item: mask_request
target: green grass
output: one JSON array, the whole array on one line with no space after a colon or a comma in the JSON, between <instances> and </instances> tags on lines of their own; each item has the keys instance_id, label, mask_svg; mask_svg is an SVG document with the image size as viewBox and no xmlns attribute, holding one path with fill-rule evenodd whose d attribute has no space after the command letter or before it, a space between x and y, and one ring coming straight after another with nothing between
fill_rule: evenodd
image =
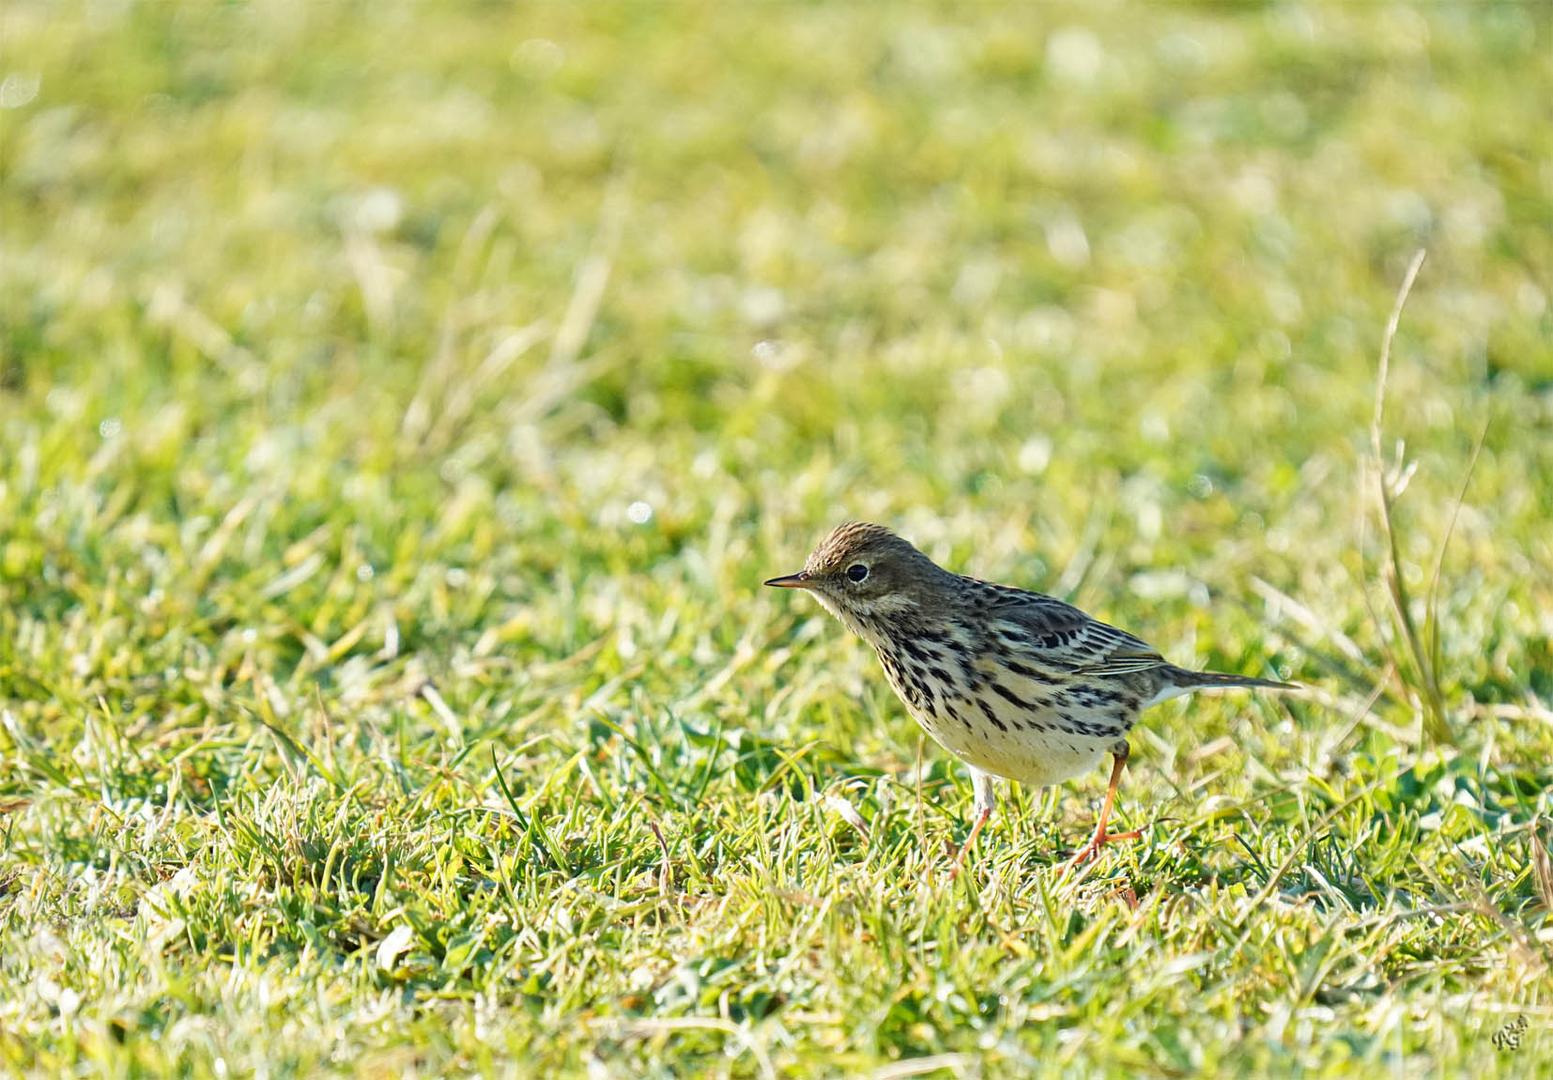
<instances>
[{"instance_id":1,"label":"green grass","mask_svg":"<svg viewBox=\"0 0 1553 1080\"><path fill-rule=\"evenodd\" d=\"M1029 1075L1546 1073L1553 1058L1553 924L1532 863L1553 776L1553 124L1553 27L1536 5L1175 7L540 4L57 4L11 0L0 21L0 1069L47 1074L443 1073ZM865 650L806 599L758 588L847 516L890 523L951 568L1059 593L1142 634L1177 662L1299 679L1306 697L1211 696L1155 709L1135 733L1120 822L1151 827L1076 880L1056 868L1091 825L1105 776L1006 795L969 873L946 880L944 847L965 835L969 782L919 735ZM1428 249L1393 348L1382 450L1417 467L1393 508L1395 572L1377 510L1370 432L1381 335L1409 260ZM1432 603L1433 567L1466 483ZM1524 1015L1520 1050L1492 1037Z\"/></svg>"}]
</instances>

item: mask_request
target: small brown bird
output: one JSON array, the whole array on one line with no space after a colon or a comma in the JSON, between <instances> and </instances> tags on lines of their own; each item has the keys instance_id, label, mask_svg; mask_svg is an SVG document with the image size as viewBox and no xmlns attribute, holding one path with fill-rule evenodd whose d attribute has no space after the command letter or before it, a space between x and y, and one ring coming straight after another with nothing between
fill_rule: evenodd
<instances>
[{"instance_id":1,"label":"small brown bird","mask_svg":"<svg viewBox=\"0 0 1553 1080\"><path fill-rule=\"evenodd\" d=\"M928 734L971 768L976 819L955 860L956 870L995 808L993 776L1035 785L1053 785L1091 768L1108 752L1113 759L1110 782L1094 836L1069 866L1090 859L1105 843L1138 835L1107 833L1107 825L1129 748L1126 736L1144 708L1198 689L1242 687L1297 689L1291 684L1231 674L1194 671L1172 665L1141 639L1097 620L1057 598L957 575L941 568L905 540L880 525L853 522L840 525L811 553L802 572L765 581L766 586L807 589L842 623L873 646L895 691Z\"/></svg>"}]
</instances>

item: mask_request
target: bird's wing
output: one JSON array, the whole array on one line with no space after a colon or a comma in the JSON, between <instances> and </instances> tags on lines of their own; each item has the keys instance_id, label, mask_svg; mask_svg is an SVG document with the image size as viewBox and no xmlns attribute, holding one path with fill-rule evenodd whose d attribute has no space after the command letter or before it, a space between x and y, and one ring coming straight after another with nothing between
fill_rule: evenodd
<instances>
[{"instance_id":1,"label":"bird's wing","mask_svg":"<svg viewBox=\"0 0 1553 1080\"><path fill-rule=\"evenodd\" d=\"M1005 646L1044 666L1074 674L1119 675L1159 668L1169 664L1157 651L1137 637L1095 619L1075 607L1053 597L1002 586L990 586L986 614Z\"/></svg>"}]
</instances>

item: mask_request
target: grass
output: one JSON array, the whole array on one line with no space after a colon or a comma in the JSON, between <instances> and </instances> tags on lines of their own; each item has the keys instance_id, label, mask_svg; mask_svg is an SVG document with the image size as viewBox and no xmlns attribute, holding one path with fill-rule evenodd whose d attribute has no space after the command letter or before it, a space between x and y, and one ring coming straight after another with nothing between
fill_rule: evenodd
<instances>
[{"instance_id":1,"label":"grass","mask_svg":"<svg viewBox=\"0 0 1553 1080\"><path fill-rule=\"evenodd\" d=\"M15 3L0 18L0 1067L19 1073L784 1075L1546 1073L1553 1048L1547 843L1553 695L1553 125L1553 30L1535 5L1181 7L697 5ZM1059 593L1142 634L1178 662L1299 679L1305 697L1210 696L1157 708L1135 734L1119 826L1150 826L1077 880L1055 870L1091 824L1105 777L1005 795L970 872L946 881L944 849L967 828L968 780L921 738L864 650L806 601L758 588L846 516L886 521L953 568ZM1383 328L1417 249L1428 249L1391 347L1382 426L1371 439Z\"/></svg>"}]
</instances>

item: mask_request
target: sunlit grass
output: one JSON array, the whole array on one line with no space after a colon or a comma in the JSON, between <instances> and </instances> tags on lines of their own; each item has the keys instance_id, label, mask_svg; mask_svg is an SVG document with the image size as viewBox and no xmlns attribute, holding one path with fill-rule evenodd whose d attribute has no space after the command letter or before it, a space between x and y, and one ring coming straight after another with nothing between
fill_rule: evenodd
<instances>
[{"instance_id":1,"label":"sunlit grass","mask_svg":"<svg viewBox=\"0 0 1553 1080\"><path fill-rule=\"evenodd\" d=\"M1552 1052L1548 912L1531 857L1553 770L1553 312L1553 147L1550 27L1532 6L1143 9L581 5L10 5L0 19L0 1059L12 1071L136 1074L536 1072L1078 1074L1531 1072ZM803 599L759 590L843 517L883 520L954 569L1059 593L1143 635L1177 662L1298 679L1304 697L1215 696L1161 706L1136 733L1119 816L1147 833L1074 880L1056 869L1089 828L1105 777L1006 795L969 871L948 882L944 846L964 836L970 784L910 723L866 651ZM1428 251L1392 345L1381 439L1370 438L1383 329L1416 250ZM1391 486L1390 529L1377 513L1376 445ZM1524 1014L1520 1050L1493 1035Z\"/></svg>"}]
</instances>

